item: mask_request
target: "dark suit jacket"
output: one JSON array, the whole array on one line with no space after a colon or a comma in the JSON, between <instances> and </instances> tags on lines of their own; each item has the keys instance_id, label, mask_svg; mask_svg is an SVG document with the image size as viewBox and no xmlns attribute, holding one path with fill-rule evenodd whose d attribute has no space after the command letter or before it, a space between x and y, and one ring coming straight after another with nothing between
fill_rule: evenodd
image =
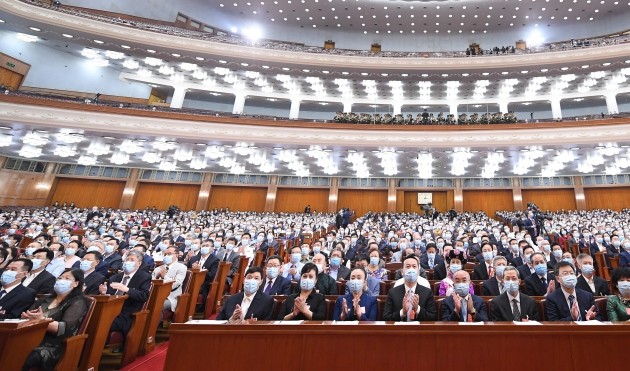
<instances>
[{"instance_id":1,"label":"dark suit jacket","mask_svg":"<svg viewBox=\"0 0 630 371\"><path fill-rule=\"evenodd\" d=\"M630 267L630 252L629 252L625 250L621 252L619 256L620 259L619 264L620 267Z\"/></svg>"},{"instance_id":2,"label":"dark suit jacket","mask_svg":"<svg viewBox=\"0 0 630 371\"><path fill-rule=\"evenodd\" d=\"M123 265L122 261L122 257L119 253L115 252L113 254L105 258L103 258L103 261L106 265L108 269L121 270Z\"/></svg>"},{"instance_id":3,"label":"dark suit jacket","mask_svg":"<svg viewBox=\"0 0 630 371\"><path fill-rule=\"evenodd\" d=\"M444 263L443 263L434 267L434 271L433 280L441 280L447 277L446 267Z\"/></svg>"},{"instance_id":4,"label":"dark suit jacket","mask_svg":"<svg viewBox=\"0 0 630 371\"><path fill-rule=\"evenodd\" d=\"M128 296L123 305L120 316L128 317L128 319L131 323L133 313L141 310L144 304L148 299L151 286L151 275L138 269L126 286L130 289L126 294ZM125 273L119 273L109 278L109 283L116 282L122 282ZM113 295L117 292L109 284L108 287L107 294Z\"/></svg>"},{"instance_id":5,"label":"dark suit jacket","mask_svg":"<svg viewBox=\"0 0 630 371\"><path fill-rule=\"evenodd\" d=\"M306 303L309 307L312 313L312 320L325 320L326 314L326 307L325 296L321 294L317 293L313 290L306 300ZM301 294L297 293L289 296L287 298L283 303L280 311L278 315L278 320L283 320L285 316L292 312L293 310L295 299ZM301 312L292 320L308 320Z\"/></svg>"},{"instance_id":6,"label":"dark suit jacket","mask_svg":"<svg viewBox=\"0 0 630 371\"><path fill-rule=\"evenodd\" d=\"M429 265L429 262L427 254L423 254L421 257L420 262L422 268L427 269L431 269ZM436 254L434 261L434 270L439 265L444 265L444 259L440 256Z\"/></svg>"},{"instance_id":7,"label":"dark suit jacket","mask_svg":"<svg viewBox=\"0 0 630 371\"><path fill-rule=\"evenodd\" d=\"M525 264L522 265L517 267L517 269L519 273L521 279L524 280L531 276L532 274L529 265Z\"/></svg>"},{"instance_id":8,"label":"dark suit jacket","mask_svg":"<svg viewBox=\"0 0 630 371\"><path fill-rule=\"evenodd\" d=\"M388 321L400 321L402 320L400 312L403 307L403 299L406 293L406 285L402 284L389 290L388 295L383 312L383 320ZM436 307L432 290L418 284L416 287L415 294L419 295L419 303L420 311L415 316L415 321L435 321L437 317L436 314Z\"/></svg>"},{"instance_id":9,"label":"dark suit jacket","mask_svg":"<svg viewBox=\"0 0 630 371\"><path fill-rule=\"evenodd\" d=\"M95 272L99 273L100 274L104 277L107 277L108 275L108 266L102 261L100 262L99 262L95 268Z\"/></svg>"},{"instance_id":10,"label":"dark suit jacket","mask_svg":"<svg viewBox=\"0 0 630 371\"><path fill-rule=\"evenodd\" d=\"M482 287L482 295L485 296L499 296L500 292L498 282L495 276L483 282Z\"/></svg>"},{"instance_id":11,"label":"dark suit jacket","mask_svg":"<svg viewBox=\"0 0 630 371\"><path fill-rule=\"evenodd\" d=\"M548 290L544 286L538 274L531 274L525 281L525 293L530 296L544 296ZM547 285L552 281L550 280L555 280L555 276L551 273L547 273ZM556 281L556 288L560 287Z\"/></svg>"},{"instance_id":12,"label":"dark suit jacket","mask_svg":"<svg viewBox=\"0 0 630 371\"><path fill-rule=\"evenodd\" d=\"M206 296L209 291L209 286L214 279L218 271L219 259L215 256L211 254L206 259L202 268L206 270L206 275L203 283L199 291ZM190 259L188 263L188 268L192 268L192 266L195 262L199 262L201 258L201 254L197 254Z\"/></svg>"},{"instance_id":13,"label":"dark suit jacket","mask_svg":"<svg viewBox=\"0 0 630 371\"><path fill-rule=\"evenodd\" d=\"M0 300L0 320L20 318L21 314L31 306L35 299L36 295L36 291L30 288L24 286L20 283L7 294L4 295ZM0 290L2 289L0 285Z\"/></svg>"},{"instance_id":14,"label":"dark suit jacket","mask_svg":"<svg viewBox=\"0 0 630 371\"><path fill-rule=\"evenodd\" d=\"M244 318L247 319L255 318L259 320L271 320L273 312L274 302L272 297L266 294L257 291L246 313ZM228 320L232 315L238 303L239 306L242 302L244 297L244 292L241 291L237 294L230 296L222 307L217 317L217 320Z\"/></svg>"},{"instance_id":15,"label":"dark suit jacket","mask_svg":"<svg viewBox=\"0 0 630 371\"><path fill-rule=\"evenodd\" d=\"M506 321L511 322L513 319L512 305L509 301L509 298L507 292L506 292L492 299L492 321ZM522 319L528 318L530 320L539 321L540 319L536 303L532 298L524 294L520 293L520 311Z\"/></svg>"},{"instance_id":16,"label":"dark suit jacket","mask_svg":"<svg viewBox=\"0 0 630 371\"><path fill-rule=\"evenodd\" d=\"M341 265L338 270L337 281L342 280L349 280L350 275L351 271L350 268L346 267L345 265Z\"/></svg>"},{"instance_id":17,"label":"dark suit jacket","mask_svg":"<svg viewBox=\"0 0 630 371\"><path fill-rule=\"evenodd\" d=\"M105 277L99 273L94 271L85 277L85 288L84 293L87 295L99 295L99 286L105 281Z\"/></svg>"},{"instance_id":18,"label":"dark suit jacket","mask_svg":"<svg viewBox=\"0 0 630 371\"><path fill-rule=\"evenodd\" d=\"M461 313L455 313L454 308L454 301L452 296L447 296L444 300L441 307L441 321L451 321L462 322ZM482 322L489 321L488 315L487 308L484 301L479 297L475 295L471 295L473 302L473 307L475 308L476 314L474 318L474 322Z\"/></svg>"},{"instance_id":19,"label":"dark suit jacket","mask_svg":"<svg viewBox=\"0 0 630 371\"><path fill-rule=\"evenodd\" d=\"M37 294L46 294L46 295L54 293L54 287L56 279L52 274L44 269L43 271L39 273L36 277L27 287L35 290Z\"/></svg>"},{"instance_id":20,"label":"dark suit jacket","mask_svg":"<svg viewBox=\"0 0 630 371\"><path fill-rule=\"evenodd\" d=\"M595 296L606 296L610 295L609 287L607 281L597 276L593 276L595 289L595 292L592 291L585 278L581 274L578 278L577 285L576 287L588 292Z\"/></svg>"},{"instance_id":21,"label":"dark suit jacket","mask_svg":"<svg viewBox=\"0 0 630 371\"><path fill-rule=\"evenodd\" d=\"M513 266L516 267L523 265L523 262L522 257L518 256L519 257L515 257L512 253L510 253L506 255L506 259L508 260L508 264Z\"/></svg>"},{"instance_id":22,"label":"dark suit jacket","mask_svg":"<svg viewBox=\"0 0 630 371\"><path fill-rule=\"evenodd\" d=\"M547 321L573 321L570 310L562 289L558 287L554 292L547 296L546 301ZM580 314L584 321L586 313L594 304L595 306L593 295L586 291L576 288L574 294L577 298ZM595 318L599 320L599 313Z\"/></svg>"},{"instance_id":23,"label":"dark suit jacket","mask_svg":"<svg viewBox=\"0 0 630 371\"><path fill-rule=\"evenodd\" d=\"M291 295L291 281L279 275L274 281L270 291L269 295ZM268 281L269 280L265 279L259 288L259 292L263 293Z\"/></svg>"},{"instance_id":24,"label":"dark suit jacket","mask_svg":"<svg viewBox=\"0 0 630 371\"><path fill-rule=\"evenodd\" d=\"M477 264L477 265L474 269L472 276L473 281L474 280L485 280L489 279L488 270L488 269L487 265L485 261L480 262L482 263Z\"/></svg>"}]
</instances>

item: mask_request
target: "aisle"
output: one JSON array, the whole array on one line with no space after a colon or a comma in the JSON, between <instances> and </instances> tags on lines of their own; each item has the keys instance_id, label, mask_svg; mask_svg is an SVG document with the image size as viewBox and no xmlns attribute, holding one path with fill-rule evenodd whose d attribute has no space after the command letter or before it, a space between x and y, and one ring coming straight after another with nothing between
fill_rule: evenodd
<instances>
[{"instance_id":1,"label":"aisle","mask_svg":"<svg viewBox=\"0 0 630 371\"><path fill-rule=\"evenodd\" d=\"M168 342L163 342L165 343L158 344L154 350L150 353L137 359L133 362L127 366L121 369L121 371L142 371L146 370L157 371L164 370L165 361L168 348Z\"/></svg>"}]
</instances>

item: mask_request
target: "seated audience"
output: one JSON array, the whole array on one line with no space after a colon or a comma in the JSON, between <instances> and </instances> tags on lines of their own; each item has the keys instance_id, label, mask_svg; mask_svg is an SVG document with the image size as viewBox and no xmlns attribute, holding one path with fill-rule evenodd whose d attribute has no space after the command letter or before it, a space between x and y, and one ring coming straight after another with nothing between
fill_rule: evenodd
<instances>
[{"instance_id":1,"label":"seated audience","mask_svg":"<svg viewBox=\"0 0 630 371\"><path fill-rule=\"evenodd\" d=\"M84 285L83 290L84 294L89 295L99 295L99 286L105 281L105 277L100 273L96 271L96 267L100 264L102 260L102 254L98 251L88 251L83 257L80 264L80 268L84 273Z\"/></svg>"},{"instance_id":2,"label":"seated audience","mask_svg":"<svg viewBox=\"0 0 630 371\"><path fill-rule=\"evenodd\" d=\"M563 261L557 264L554 272L560 286L546 297L547 321L587 321L597 318L597 310L592 293L576 288L577 282L577 278L575 274L575 268L571 262Z\"/></svg>"},{"instance_id":3,"label":"seated audience","mask_svg":"<svg viewBox=\"0 0 630 371\"><path fill-rule=\"evenodd\" d=\"M245 273L245 277L242 291L228 298L217 316L217 320L227 320L231 324L241 324L245 321L268 320L272 319L274 301L271 296L259 291L262 281L262 269L259 267L251 267Z\"/></svg>"},{"instance_id":4,"label":"seated audience","mask_svg":"<svg viewBox=\"0 0 630 371\"><path fill-rule=\"evenodd\" d=\"M214 249L214 244L212 240L209 240L202 243L200 250L200 253L192 257L188 262L188 267L194 269L200 269L206 272L199 292L202 297L202 307L205 307L205 303L210 290L211 283L213 282L218 271L219 259L212 253Z\"/></svg>"},{"instance_id":5,"label":"seated audience","mask_svg":"<svg viewBox=\"0 0 630 371\"><path fill-rule=\"evenodd\" d=\"M343 249L344 244L340 242L338 245L340 247L335 247L330 253L330 261L329 266L328 273L331 277L337 281L348 280L350 275L350 269L343 264L344 258Z\"/></svg>"},{"instance_id":6,"label":"seated audience","mask_svg":"<svg viewBox=\"0 0 630 371\"><path fill-rule=\"evenodd\" d=\"M469 273L465 271L461 270L456 272L453 276L454 285L452 293L444 299L441 308L441 317L442 321L471 322L481 322L488 321L488 315L486 306L484 300L470 292L470 288L471 282Z\"/></svg>"},{"instance_id":7,"label":"seated audience","mask_svg":"<svg viewBox=\"0 0 630 371\"><path fill-rule=\"evenodd\" d=\"M619 267L613 271L611 279L613 286L617 288L618 294L609 296L607 302L607 313L609 321L630 321L630 268L626 267Z\"/></svg>"},{"instance_id":8,"label":"seated audience","mask_svg":"<svg viewBox=\"0 0 630 371\"><path fill-rule=\"evenodd\" d=\"M76 334L80 327L88 309L88 301L82 291L84 280L83 270L73 269L62 274L56 281L54 285L54 294L39 299L26 311L22 314L22 318L30 320L40 320L46 318L53 320L48 325L44 338L38 347L32 350L23 366L23 370L29 370L35 368L46 370L53 370L64 351L64 340Z\"/></svg>"},{"instance_id":9,"label":"seated audience","mask_svg":"<svg viewBox=\"0 0 630 371\"><path fill-rule=\"evenodd\" d=\"M377 247L373 247L369 252L369 256L370 260L368 265L367 270L368 275L373 277L381 281L388 279L388 272L383 268L378 266L381 260L381 256L379 251Z\"/></svg>"},{"instance_id":10,"label":"seated audience","mask_svg":"<svg viewBox=\"0 0 630 371\"><path fill-rule=\"evenodd\" d=\"M259 289L259 292L262 292L268 295L291 295L291 281L285 278L280 275L281 263L281 257L274 255L267 258L265 266L265 279Z\"/></svg>"},{"instance_id":11,"label":"seated audience","mask_svg":"<svg viewBox=\"0 0 630 371\"><path fill-rule=\"evenodd\" d=\"M57 278L46 270L46 266L53 260L54 254L53 252L46 248L41 248L34 251L31 260L33 265L29 274L22 282L23 285L36 291L37 294L52 294L54 291L54 286Z\"/></svg>"},{"instance_id":12,"label":"seated audience","mask_svg":"<svg viewBox=\"0 0 630 371\"><path fill-rule=\"evenodd\" d=\"M35 299L36 294L35 290L29 288L22 285L22 280L27 277L32 267L32 263L31 259L19 258L12 261L6 268L0 277L0 281L2 288L0 291L0 320L14 319L19 318L22 312L29 308Z\"/></svg>"},{"instance_id":13,"label":"seated audience","mask_svg":"<svg viewBox=\"0 0 630 371\"><path fill-rule=\"evenodd\" d=\"M449 258L449 270L446 277L440 282L439 289L439 296L449 296L453 293L454 285L454 276L458 271L462 270L463 266L462 261L458 258ZM469 279L470 286L469 290L471 294L474 294L474 287Z\"/></svg>"},{"instance_id":14,"label":"seated audience","mask_svg":"<svg viewBox=\"0 0 630 371\"><path fill-rule=\"evenodd\" d=\"M580 254L577 258L577 267L580 272L576 287L591 293L594 296L606 296L611 295L607 281L594 275L595 269L593 263L593 259L590 255L584 254Z\"/></svg>"},{"instance_id":15,"label":"seated audience","mask_svg":"<svg viewBox=\"0 0 630 371\"><path fill-rule=\"evenodd\" d=\"M366 291L370 294L377 297L380 293L380 283L381 281L373 277L368 275L366 279L367 281L367 287ZM355 265L356 268L361 268L365 269L369 263L369 259L365 254L360 254L357 258ZM346 284L346 290L345 294L351 293L348 286ZM347 268L349 271L351 269Z\"/></svg>"},{"instance_id":16,"label":"seated audience","mask_svg":"<svg viewBox=\"0 0 630 371\"><path fill-rule=\"evenodd\" d=\"M529 321L527 320L539 321L540 319L536 302L531 297L519 292L520 281L518 269L508 265L503 271L503 283L505 288L504 292L492 300L492 319L497 322L506 321Z\"/></svg>"},{"instance_id":17,"label":"seated audience","mask_svg":"<svg viewBox=\"0 0 630 371\"><path fill-rule=\"evenodd\" d=\"M498 296L504 292L503 275L504 270L507 265L507 259L503 256L500 255L493 258L494 276L490 278L482 283L482 296Z\"/></svg>"},{"instance_id":18,"label":"seated audience","mask_svg":"<svg viewBox=\"0 0 630 371\"><path fill-rule=\"evenodd\" d=\"M555 290L555 276L547 271L548 267L543 253L538 252L533 254L530 258L531 263L536 272L525 279L525 293L530 296L546 296ZM522 271L518 269L520 273Z\"/></svg>"},{"instance_id":19,"label":"seated audience","mask_svg":"<svg viewBox=\"0 0 630 371\"><path fill-rule=\"evenodd\" d=\"M388 295L383 312L383 319L387 321L435 321L436 317L436 308L433 293L431 289L420 284L418 280L420 263L416 255L407 255L403 261L403 267L405 270L404 283L389 290Z\"/></svg>"},{"instance_id":20,"label":"seated audience","mask_svg":"<svg viewBox=\"0 0 630 371\"><path fill-rule=\"evenodd\" d=\"M300 280L302 268L303 268L304 264L300 261L302 256L301 248L298 246L294 246L291 250L290 261L284 265L282 270L283 274L283 277L288 279L292 281L296 281Z\"/></svg>"},{"instance_id":21,"label":"seated audience","mask_svg":"<svg viewBox=\"0 0 630 371\"><path fill-rule=\"evenodd\" d=\"M367 292L367 274L363 268L355 267L351 273L350 279L346 285L351 293L339 297L336 302L332 320L339 321L351 321L355 320L364 321L375 321L377 318L377 302L376 297Z\"/></svg>"},{"instance_id":22,"label":"seated audience","mask_svg":"<svg viewBox=\"0 0 630 371\"><path fill-rule=\"evenodd\" d=\"M318 274L318 270L316 265L312 263L305 263L301 270L301 276L299 277L300 285L300 292L290 295L283 303L278 316L278 320L324 320L326 313L325 296L314 291L316 286Z\"/></svg>"},{"instance_id":23,"label":"seated audience","mask_svg":"<svg viewBox=\"0 0 630 371\"><path fill-rule=\"evenodd\" d=\"M178 249L174 246L170 246L163 252L163 264L155 269L152 274L152 279L162 279L165 281L171 281L173 282L170 293L163 305L162 313L168 310L172 312L176 311L179 296L182 294L182 287L186 274L187 270L186 266L178 261Z\"/></svg>"},{"instance_id":24,"label":"seated audience","mask_svg":"<svg viewBox=\"0 0 630 371\"><path fill-rule=\"evenodd\" d=\"M426 245L426 253L422 255L421 260L421 267L424 269L434 269L438 265L443 264L443 259L438 253L438 249L435 243L430 243Z\"/></svg>"},{"instance_id":25,"label":"seated audience","mask_svg":"<svg viewBox=\"0 0 630 371\"><path fill-rule=\"evenodd\" d=\"M472 277L473 280L487 280L494 275L494 269L492 265L492 260L494 257L493 250L493 246L489 243L483 243L481 246L481 252L482 260L474 269Z\"/></svg>"}]
</instances>

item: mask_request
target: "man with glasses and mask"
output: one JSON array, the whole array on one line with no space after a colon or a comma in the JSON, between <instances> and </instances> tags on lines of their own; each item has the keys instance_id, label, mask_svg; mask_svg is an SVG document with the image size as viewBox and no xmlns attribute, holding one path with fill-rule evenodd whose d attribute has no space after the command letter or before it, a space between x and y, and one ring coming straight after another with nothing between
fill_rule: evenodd
<instances>
[{"instance_id":1,"label":"man with glasses and mask","mask_svg":"<svg viewBox=\"0 0 630 371\"><path fill-rule=\"evenodd\" d=\"M482 287L482 296L498 296L504 292L503 275L504 269L506 268L508 261L504 256L497 256L493 258L492 265L494 269L494 276L483 282Z\"/></svg>"},{"instance_id":2,"label":"man with glasses and mask","mask_svg":"<svg viewBox=\"0 0 630 371\"><path fill-rule=\"evenodd\" d=\"M21 313L28 309L35 300L36 291L22 285L21 282L28 274L32 267L32 260L21 258L11 262L7 267L0 278L0 320L15 319L20 318Z\"/></svg>"},{"instance_id":3,"label":"man with glasses and mask","mask_svg":"<svg viewBox=\"0 0 630 371\"><path fill-rule=\"evenodd\" d=\"M278 255L274 255L267 258L265 268L265 279L262 285L260 285L259 292L262 292L268 295L291 295L291 281L288 279L281 276L280 271L282 267L281 259Z\"/></svg>"},{"instance_id":4,"label":"man with glasses and mask","mask_svg":"<svg viewBox=\"0 0 630 371\"><path fill-rule=\"evenodd\" d=\"M540 318L536 303L532 298L519 292L520 279L518 270L511 266L506 266L503 272L503 282L505 289L504 293L492 299L492 313L493 321L505 321L509 322L514 321L529 321L527 320L538 321Z\"/></svg>"},{"instance_id":5,"label":"man with glasses and mask","mask_svg":"<svg viewBox=\"0 0 630 371\"><path fill-rule=\"evenodd\" d=\"M404 274L404 284L395 287L389 290L383 313L383 319L387 321L435 321L436 317L436 307L432 290L419 284L418 279L420 263L418 257L414 255L410 255L405 257L403 261Z\"/></svg>"},{"instance_id":6,"label":"man with glasses and mask","mask_svg":"<svg viewBox=\"0 0 630 371\"><path fill-rule=\"evenodd\" d=\"M22 282L23 285L36 291L37 294L54 294L54 286L57 278L47 271L46 272L46 267L54 257L54 253L46 248L42 248L35 251L32 256L32 268L26 278Z\"/></svg>"},{"instance_id":7,"label":"man with glasses and mask","mask_svg":"<svg viewBox=\"0 0 630 371\"><path fill-rule=\"evenodd\" d=\"M84 273L84 293L87 295L99 295L99 286L105 281L105 276L100 273L96 270L103 258L101 253L97 250L87 251L80 263L80 268Z\"/></svg>"},{"instance_id":8,"label":"man with glasses and mask","mask_svg":"<svg viewBox=\"0 0 630 371\"><path fill-rule=\"evenodd\" d=\"M546 297L547 321L586 321L596 319L598 315L593 296L592 294L576 287L577 283L577 278L575 274L575 268L572 263L561 261L556 265L554 273L561 287L556 289Z\"/></svg>"}]
</instances>

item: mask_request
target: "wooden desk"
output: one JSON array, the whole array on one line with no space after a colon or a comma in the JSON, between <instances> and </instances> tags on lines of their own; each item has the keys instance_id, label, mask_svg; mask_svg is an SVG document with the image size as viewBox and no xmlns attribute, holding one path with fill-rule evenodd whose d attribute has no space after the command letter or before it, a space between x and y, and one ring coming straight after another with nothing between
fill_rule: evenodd
<instances>
[{"instance_id":1,"label":"wooden desk","mask_svg":"<svg viewBox=\"0 0 630 371\"><path fill-rule=\"evenodd\" d=\"M0 365L3 370L21 370L24 363L30 352L42 342L50 320L32 320L34 321L14 322L0 322Z\"/></svg>"},{"instance_id":2,"label":"wooden desk","mask_svg":"<svg viewBox=\"0 0 630 371\"><path fill-rule=\"evenodd\" d=\"M91 369L97 371L101 357L106 342L109 336L109 330L114 319L121 311L123 305L127 296L94 295L93 297L96 301L93 313L88 324L86 332L88 337L84 346L81 358L79 369L84 370Z\"/></svg>"},{"instance_id":3,"label":"wooden desk","mask_svg":"<svg viewBox=\"0 0 630 371\"><path fill-rule=\"evenodd\" d=\"M259 370L285 369L314 370L331 370L357 367L363 370L419 369L426 370L490 370L505 366L511 370L531 370L533 360L543 364L546 370L586 370L590 369L611 370L622 369L628 358L618 345L625 344L630 336L630 324L615 324L604 326L583 326L570 323L547 323L537 326L514 325L510 323L487 323L483 325L464 326L457 323L423 323L419 325L370 324L348 325L333 325L329 322L312 322L299 325L272 325L266 322L250 325L222 325L172 324L169 329L170 337L165 370L192 369L199 365L200 350L203 350L203 359L212 360L213 368L241 370L254 366Z\"/></svg>"}]
</instances>

